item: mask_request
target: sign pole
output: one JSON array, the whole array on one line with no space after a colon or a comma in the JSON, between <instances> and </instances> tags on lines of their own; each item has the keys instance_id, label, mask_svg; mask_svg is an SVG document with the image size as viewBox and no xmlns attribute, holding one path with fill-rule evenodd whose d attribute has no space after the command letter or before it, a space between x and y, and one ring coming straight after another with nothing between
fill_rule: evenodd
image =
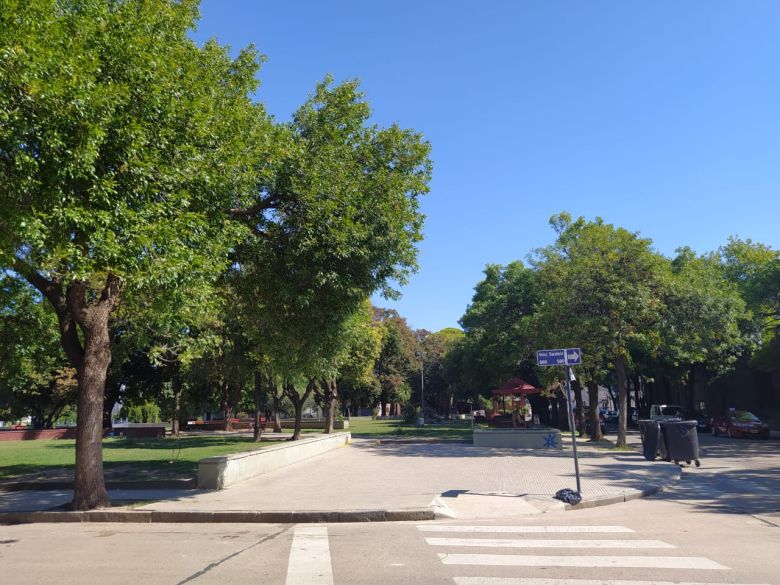
<instances>
[{"instance_id":1,"label":"sign pole","mask_svg":"<svg viewBox=\"0 0 780 585\"><path fill-rule=\"evenodd\" d=\"M567 398L568 402L569 418L571 432L574 460L577 492L582 493L581 487L576 438L576 431L574 423L573 400L571 385L571 380L573 379L573 375L571 367L567 365Z\"/></svg>"},{"instance_id":2,"label":"sign pole","mask_svg":"<svg viewBox=\"0 0 780 585\"><path fill-rule=\"evenodd\" d=\"M582 352L580 348L566 348L564 349L556 349L536 350L536 357L537 365L542 367L557 366L566 366L567 376L567 399L568 419L571 432L575 469L577 492L581 494L581 485L577 451L576 432L574 421L574 411L573 407L574 403L572 394L571 381L575 379L571 367L573 365L580 365L582 362Z\"/></svg>"}]
</instances>

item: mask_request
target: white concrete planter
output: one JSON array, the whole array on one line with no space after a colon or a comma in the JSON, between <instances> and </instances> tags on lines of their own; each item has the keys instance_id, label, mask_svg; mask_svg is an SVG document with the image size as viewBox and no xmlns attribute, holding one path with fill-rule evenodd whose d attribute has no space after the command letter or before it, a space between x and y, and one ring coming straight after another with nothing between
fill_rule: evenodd
<instances>
[{"instance_id":1,"label":"white concrete planter","mask_svg":"<svg viewBox=\"0 0 780 585\"><path fill-rule=\"evenodd\" d=\"M212 456L200 460L198 472L198 489L222 489L251 478L321 454L348 444L351 440L351 435L348 431L287 442L258 450L222 456Z\"/></svg>"},{"instance_id":2,"label":"white concrete planter","mask_svg":"<svg viewBox=\"0 0 780 585\"><path fill-rule=\"evenodd\" d=\"M473 445L478 447L503 448L546 449L562 449L561 433L559 429L548 428L544 429L474 429L473 434Z\"/></svg>"}]
</instances>

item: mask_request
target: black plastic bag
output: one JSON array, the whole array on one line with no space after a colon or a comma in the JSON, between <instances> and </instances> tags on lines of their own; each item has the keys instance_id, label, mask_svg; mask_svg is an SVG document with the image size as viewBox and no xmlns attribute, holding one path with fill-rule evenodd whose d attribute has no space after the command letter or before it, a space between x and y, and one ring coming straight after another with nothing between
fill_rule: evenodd
<instances>
[{"instance_id":1,"label":"black plastic bag","mask_svg":"<svg viewBox=\"0 0 780 585\"><path fill-rule=\"evenodd\" d=\"M568 504L574 505L579 504L582 500L582 495L578 492L569 488L565 488L558 491L554 496L554 498L562 501Z\"/></svg>"}]
</instances>

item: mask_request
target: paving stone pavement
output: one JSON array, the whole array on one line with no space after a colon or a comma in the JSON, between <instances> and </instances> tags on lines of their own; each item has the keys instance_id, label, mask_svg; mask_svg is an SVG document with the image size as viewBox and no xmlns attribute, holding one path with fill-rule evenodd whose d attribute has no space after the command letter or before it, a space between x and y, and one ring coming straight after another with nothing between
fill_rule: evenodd
<instances>
[{"instance_id":1,"label":"paving stone pavement","mask_svg":"<svg viewBox=\"0 0 780 585\"><path fill-rule=\"evenodd\" d=\"M562 450L537 451L477 448L467 443L449 442L410 443L356 438L350 446L326 454L255 478L221 491L191 493L184 497L159 501L135 508L139 510L172 511L194 510L335 511L437 507L443 515L458 517L492 516L491 510L500 515L538 513L563 506L552 495L561 488L575 488L574 465L568 440ZM626 496L634 497L641 491L669 484L680 478L679 466L661 462L647 462L636 451L615 451L580 445L579 453L583 495L588 501Z\"/></svg>"},{"instance_id":2,"label":"paving stone pavement","mask_svg":"<svg viewBox=\"0 0 780 585\"><path fill-rule=\"evenodd\" d=\"M563 450L527 450L478 448L466 442L412 442L389 439L354 439L351 445L257 477L220 491L186 489L174 490L108 490L115 507L133 501L132 510L166 512L349 512L359 510L432 510L439 516L459 518L484 518L535 514L563 508L563 504L551 496L561 488L576 488L570 438L565 438ZM586 503L596 504L622 501L676 482L680 477L680 467L664 462L648 462L636 451L617 451L605 448L606 442L599 446L578 443L583 496ZM22 512L53 509L71 500L71 490L0 492L0 512Z\"/></svg>"}]
</instances>

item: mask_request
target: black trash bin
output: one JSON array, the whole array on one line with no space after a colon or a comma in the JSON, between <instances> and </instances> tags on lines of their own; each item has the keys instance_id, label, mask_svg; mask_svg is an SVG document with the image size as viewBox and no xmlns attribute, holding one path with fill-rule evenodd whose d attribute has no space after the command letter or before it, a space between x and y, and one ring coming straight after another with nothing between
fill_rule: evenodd
<instances>
[{"instance_id":1,"label":"black trash bin","mask_svg":"<svg viewBox=\"0 0 780 585\"><path fill-rule=\"evenodd\" d=\"M693 460L696 466L700 467L698 437L696 420L688 420L686 421L677 420L663 421L660 423L662 439L661 443L666 453L661 456L668 461L672 460L676 463L682 461L686 461L689 465Z\"/></svg>"},{"instance_id":2,"label":"black trash bin","mask_svg":"<svg viewBox=\"0 0 780 585\"><path fill-rule=\"evenodd\" d=\"M646 460L653 461L659 453L659 449L662 445L659 422L650 420L639 420L638 422L642 444L643 454Z\"/></svg>"}]
</instances>

